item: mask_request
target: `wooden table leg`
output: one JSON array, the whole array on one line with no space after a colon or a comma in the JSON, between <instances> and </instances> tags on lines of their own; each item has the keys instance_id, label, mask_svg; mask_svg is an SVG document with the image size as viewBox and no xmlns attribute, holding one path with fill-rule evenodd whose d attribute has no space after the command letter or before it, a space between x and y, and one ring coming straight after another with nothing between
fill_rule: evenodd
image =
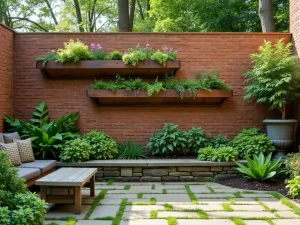
<instances>
[{"instance_id":1,"label":"wooden table leg","mask_svg":"<svg viewBox=\"0 0 300 225\"><path fill-rule=\"evenodd\" d=\"M79 186L75 187L75 213L77 214L81 214L82 210L82 188L81 186L77 187Z\"/></svg>"},{"instance_id":2,"label":"wooden table leg","mask_svg":"<svg viewBox=\"0 0 300 225\"><path fill-rule=\"evenodd\" d=\"M41 186L40 189L41 193L40 194L41 199L47 201L47 186Z\"/></svg>"},{"instance_id":3,"label":"wooden table leg","mask_svg":"<svg viewBox=\"0 0 300 225\"><path fill-rule=\"evenodd\" d=\"M90 182L90 195L91 197L95 197L95 175L91 177Z\"/></svg>"}]
</instances>

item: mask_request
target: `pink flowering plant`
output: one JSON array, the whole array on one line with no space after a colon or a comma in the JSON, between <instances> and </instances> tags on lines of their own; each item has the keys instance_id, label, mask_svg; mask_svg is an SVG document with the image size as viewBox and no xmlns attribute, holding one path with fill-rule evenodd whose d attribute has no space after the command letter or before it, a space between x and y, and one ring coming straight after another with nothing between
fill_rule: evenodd
<instances>
[{"instance_id":1,"label":"pink flowering plant","mask_svg":"<svg viewBox=\"0 0 300 225\"><path fill-rule=\"evenodd\" d=\"M92 43L90 46L92 57L93 60L104 60L106 56L106 55L102 48L101 44L96 44Z\"/></svg>"}]
</instances>

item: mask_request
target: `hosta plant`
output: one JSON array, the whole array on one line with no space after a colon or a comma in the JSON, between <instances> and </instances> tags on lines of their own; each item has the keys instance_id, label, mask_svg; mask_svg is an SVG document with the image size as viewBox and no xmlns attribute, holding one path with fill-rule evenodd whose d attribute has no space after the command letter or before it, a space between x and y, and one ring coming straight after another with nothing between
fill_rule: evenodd
<instances>
[{"instance_id":1,"label":"hosta plant","mask_svg":"<svg viewBox=\"0 0 300 225\"><path fill-rule=\"evenodd\" d=\"M194 128L194 126L191 130L187 131L186 132L187 142L187 146L191 152L196 153L198 152L200 148L202 148L206 147L209 143L207 136L204 132L204 130L200 127Z\"/></svg>"},{"instance_id":2,"label":"hosta plant","mask_svg":"<svg viewBox=\"0 0 300 225\"><path fill-rule=\"evenodd\" d=\"M300 176L297 176L293 179L288 181L287 189L288 187L289 189L288 194L294 198L300 198Z\"/></svg>"},{"instance_id":3,"label":"hosta plant","mask_svg":"<svg viewBox=\"0 0 300 225\"><path fill-rule=\"evenodd\" d=\"M286 105L291 102L300 97L298 89L300 81L299 65L297 57L292 55L292 43L285 44L284 40L279 40L273 45L271 41L266 41L259 49L259 53L250 55L254 63L253 69L244 75L248 78L246 82L250 84L246 88L246 92L245 99L255 99L257 103L268 105L270 110L279 110L282 115L282 119L286 119Z\"/></svg>"},{"instance_id":4,"label":"hosta plant","mask_svg":"<svg viewBox=\"0 0 300 225\"><path fill-rule=\"evenodd\" d=\"M210 140L209 145L213 147L213 148L217 148L224 147L232 145L231 144L228 138L225 136L221 134L220 134L216 136Z\"/></svg>"},{"instance_id":5,"label":"hosta plant","mask_svg":"<svg viewBox=\"0 0 300 225\"><path fill-rule=\"evenodd\" d=\"M61 153L60 154L60 159L65 162L73 163L77 162L81 162L89 160L91 151L91 147L89 143L81 138L77 138L69 141L66 141L64 145L62 145Z\"/></svg>"},{"instance_id":6,"label":"hosta plant","mask_svg":"<svg viewBox=\"0 0 300 225\"><path fill-rule=\"evenodd\" d=\"M117 143L113 140L110 136L103 132L93 131L90 132L83 136L83 139L87 141L90 144L91 148L91 152L90 157L93 159L111 159L117 157L118 153Z\"/></svg>"},{"instance_id":7,"label":"hosta plant","mask_svg":"<svg viewBox=\"0 0 300 225\"><path fill-rule=\"evenodd\" d=\"M118 143L118 147L119 157L121 159L141 159L146 158L145 155L144 147L141 145L136 143L131 140L127 141Z\"/></svg>"},{"instance_id":8,"label":"hosta plant","mask_svg":"<svg viewBox=\"0 0 300 225\"><path fill-rule=\"evenodd\" d=\"M277 158L276 160L272 161L271 162L272 153L270 153L266 158L262 152L258 155L254 155L252 160L251 158L247 156L246 158L247 162L247 166L244 165L240 163L236 164L240 167L236 169L243 174L246 179L261 181L263 181L273 179L277 177L286 173L286 171L282 169L281 168L282 163L280 162L282 158Z\"/></svg>"}]
</instances>

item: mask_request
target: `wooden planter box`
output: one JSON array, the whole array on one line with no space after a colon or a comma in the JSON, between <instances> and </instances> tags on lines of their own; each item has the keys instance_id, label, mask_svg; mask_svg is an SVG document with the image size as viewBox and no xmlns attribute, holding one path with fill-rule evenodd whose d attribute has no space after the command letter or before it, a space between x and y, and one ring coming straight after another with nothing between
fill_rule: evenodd
<instances>
[{"instance_id":1,"label":"wooden planter box","mask_svg":"<svg viewBox=\"0 0 300 225\"><path fill-rule=\"evenodd\" d=\"M107 106L114 105L124 106L147 105L194 105L213 106L217 106L222 104L225 99L233 96L232 90L228 90L224 91L220 90L204 91L199 91L195 96L191 96L188 91L185 91L184 99L181 99L179 94L174 90L162 91L156 95L148 96L148 90L136 91L129 91L121 89L117 90L113 92L109 90L102 90L88 89L87 92L87 96L91 98L98 106L102 106L107 105Z\"/></svg>"},{"instance_id":2,"label":"wooden planter box","mask_svg":"<svg viewBox=\"0 0 300 225\"><path fill-rule=\"evenodd\" d=\"M53 61L48 61L44 67L42 62L36 62L36 68L41 70L43 74L44 74L52 78L77 79L92 79L96 78L107 79L115 79L116 75L120 75L121 77L125 77L149 79L164 78L166 74L175 76L176 72L180 67L180 60L172 61L167 62L166 66L163 66L157 63L150 60L140 63L136 66L126 65L120 60L85 60L75 63L70 62L68 63L57 63Z\"/></svg>"}]
</instances>

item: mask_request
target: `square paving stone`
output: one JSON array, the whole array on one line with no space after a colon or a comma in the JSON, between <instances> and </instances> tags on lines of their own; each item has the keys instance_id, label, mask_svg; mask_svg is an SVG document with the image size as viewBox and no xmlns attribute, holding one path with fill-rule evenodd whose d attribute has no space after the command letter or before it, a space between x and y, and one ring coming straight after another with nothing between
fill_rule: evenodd
<instances>
[{"instance_id":1,"label":"square paving stone","mask_svg":"<svg viewBox=\"0 0 300 225\"><path fill-rule=\"evenodd\" d=\"M272 220L275 224L276 225L296 225L300 224L300 219L275 219L277 220Z\"/></svg>"},{"instance_id":2,"label":"square paving stone","mask_svg":"<svg viewBox=\"0 0 300 225\"><path fill-rule=\"evenodd\" d=\"M168 183L165 185L157 185L155 189L177 189L175 190L180 189L186 190L184 185L183 184L181 185L176 184L172 185L168 185L170 184Z\"/></svg>"},{"instance_id":3,"label":"square paving stone","mask_svg":"<svg viewBox=\"0 0 300 225\"><path fill-rule=\"evenodd\" d=\"M138 196L135 194L107 194L105 197L105 199L120 199L131 198L135 198Z\"/></svg>"},{"instance_id":4,"label":"square paving stone","mask_svg":"<svg viewBox=\"0 0 300 225\"><path fill-rule=\"evenodd\" d=\"M176 189L178 190L174 189L167 189L167 194L184 194L188 192L184 189ZM159 193L162 193L162 189L161 192Z\"/></svg>"},{"instance_id":5,"label":"square paving stone","mask_svg":"<svg viewBox=\"0 0 300 225\"><path fill-rule=\"evenodd\" d=\"M244 220L242 221L246 224L244 225L270 225L267 221L261 220Z\"/></svg>"},{"instance_id":6,"label":"square paving stone","mask_svg":"<svg viewBox=\"0 0 300 225\"><path fill-rule=\"evenodd\" d=\"M262 193L258 193L248 194L242 193L240 194L244 197L257 198L275 198L270 194Z\"/></svg>"},{"instance_id":7,"label":"square paving stone","mask_svg":"<svg viewBox=\"0 0 300 225\"><path fill-rule=\"evenodd\" d=\"M182 218L199 218L199 216L197 212L174 212L168 211L160 212L159 210L158 214L158 218L165 218L169 217Z\"/></svg>"},{"instance_id":8,"label":"square paving stone","mask_svg":"<svg viewBox=\"0 0 300 225\"><path fill-rule=\"evenodd\" d=\"M220 205L224 203L229 203L229 201L227 199L223 198L214 198L212 199L209 198L205 199L199 199L199 204L213 204Z\"/></svg>"},{"instance_id":9,"label":"square paving stone","mask_svg":"<svg viewBox=\"0 0 300 225\"><path fill-rule=\"evenodd\" d=\"M207 212L208 217L211 218L227 218L231 217L242 218L254 218L252 217L259 218L263 218L261 217L268 218L275 218L277 217L273 214L269 212L241 212L223 212L219 211L217 212Z\"/></svg>"},{"instance_id":10,"label":"square paving stone","mask_svg":"<svg viewBox=\"0 0 300 225\"><path fill-rule=\"evenodd\" d=\"M152 190L151 187L152 186L132 186L129 191L131 192L129 193L148 193Z\"/></svg>"},{"instance_id":11,"label":"square paving stone","mask_svg":"<svg viewBox=\"0 0 300 225\"><path fill-rule=\"evenodd\" d=\"M276 202L280 202L277 198L271 197L273 198L261 198L260 196L259 200L265 202L273 202L271 203Z\"/></svg>"},{"instance_id":12,"label":"square paving stone","mask_svg":"<svg viewBox=\"0 0 300 225\"><path fill-rule=\"evenodd\" d=\"M74 209L74 205L59 205L57 204L48 211L49 212L45 214L45 218L56 218L56 219L69 217L73 217L79 219L83 219L89 210L91 206L89 205L83 205L82 208L82 213L80 214L75 214Z\"/></svg>"},{"instance_id":13,"label":"square paving stone","mask_svg":"<svg viewBox=\"0 0 300 225\"><path fill-rule=\"evenodd\" d=\"M195 194L196 198L200 199L209 198L223 198L232 197L236 197L232 194L230 193L221 193L223 194L219 193L213 194L214 193L209 193L207 194Z\"/></svg>"},{"instance_id":14,"label":"square paving stone","mask_svg":"<svg viewBox=\"0 0 300 225\"><path fill-rule=\"evenodd\" d=\"M181 204L183 205L172 205L173 207L173 211L178 211L191 210L195 210L200 209L206 211L214 211L219 210L217 211L222 211L224 210L222 206L223 205L185 205Z\"/></svg>"},{"instance_id":15,"label":"square paving stone","mask_svg":"<svg viewBox=\"0 0 300 225\"><path fill-rule=\"evenodd\" d=\"M63 225L67 222L66 221L54 220L45 220L44 223L44 225L49 225L47 224L55 223L59 225Z\"/></svg>"},{"instance_id":16,"label":"square paving stone","mask_svg":"<svg viewBox=\"0 0 300 225\"><path fill-rule=\"evenodd\" d=\"M86 189L82 190L82 195L85 196L90 196L90 189ZM102 190L95 190L95 195L98 196L101 191Z\"/></svg>"},{"instance_id":17,"label":"square paving stone","mask_svg":"<svg viewBox=\"0 0 300 225\"><path fill-rule=\"evenodd\" d=\"M136 196L136 198L132 198L128 199L128 203L134 203L132 204L137 203L141 203L141 202L145 203L149 203L150 202L150 198L145 198L143 197L142 199L138 199Z\"/></svg>"},{"instance_id":18,"label":"square paving stone","mask_svg":"<svg viewBox=\"0 0 300 225\"><path fill-rule=\"evenodd\" d=\"M150 215L151 211L126 211L128 212L124 212L123 217L123 219L127 220L142 219L149 219L150 217Z\"/></svg>"},{"instance_id":19,"label":"square paving stone","mask_svg":"<svg viewBox=\"0 0 300 225\"><path fill-rule=\"evenodd\" d=\"M300 218L300 215L296 214L291 211L277 211L276 214L280 216L282 218Z\"/></svg>"},{"instance_id":20,"label":"square paving stone","mask_svg":"<svg viewBox=\"0 0 300 225\"><path fill-rule=\"evenodd\" d=\"M107 193L107 195L112 194L130 194L131 193L130 190L108 190Z\"/></svg>"},{"instance_id":21,"label":"square paving stone","mask_svg":"<svg viewBox=\"0 0 300 225\"><path fill-rule=\"evenodd\" d=\"M192 192L195 193L211 193L211 191L206 187L208 186L202 185L191 185L189 186Z\"/></svg>"},{"instance_id":22,"label":"square paving stone","mask_svg":"<svg viewBox=\"0 0 300 225\"><path fill-rule=\"evenodd\" d=\"M221 220L223 219L209 219L211 220L204 219L200 219L196 220L192 219L177 219L178 225L210 225L234 225L234 224L231 220L227 219Z\"/></svg>"},{"instance_id":23,"label":"square paving stone","mask_svg":"<svg viewBox=\"0 0 300 225\"><path fill-rule=\"evenodd\" d=\"M110 220L80 220L75 224L78 225L111 225L112 223L112 221Z\"/></svg>"},{"instance_id":24,"label":"square paving stone","mask_svg":"<svg viewBox=\"0 0 300 225\"><path fill-rule=\"evenodd\" d=\"M120 205L123 199L102 199L99 204L102 205Z\"/></svg>"},{"instance_id":25,"label":"square paving stone","mask_svg":"<svg viewBox=\"0 0 300 225\"><path fill-rule=\"evenodd\" d=\"M125 209L125 211L145 211L160 210L164 210L164 206L162 205L147 205L145 206L141 205L127 205Z\"/></svg>"},{"instance_id":26,"label":"square paving stone","mask_svg":"<svg viewBox=\"0 0 300 225\"><path fill-rule=\"evenodd\" d=\"M231 208L235 211L251 211L255 212L258 211L266 211L266 210L263 206L259 205L231 205Z\"/></svg>"},{"instance_id":27,"label":"square paving stone","mask_svg":"<svg viewBox=\"0 0 300 225\"><path fill-rule=\"evenodd\" d=\"M232 193L245 191L242 189L228 188L224 189L224 188L220 189L214 189L215 193Z\"/></svg>"},{"instance_id":28,"label":"square paving stone","mask_svg":"<svg viewBox=\"0 0 300 225\"><path fill-rule=\"evenodd\" d=\"M115 217L117 213L119 210L120 206L118 205L100 205L102 206L97 206L93 212L90 217L90 219L100 218L107 217Z\"/></svg>"},{"instance_id":29,"label":"square paving stone","mask_svg":"<svg viewBox=\"0 0 300 225\"><path fill-rule=\"evenodd\" d=\"M224 188L229 189L233 188L231 187L230 187L216 183L208 182L204 183L207 185L208 185L214 189L215 188L221 188L226 189Z\"/></svg>"},{"instance_id":30,"label":"square paving stone","mask_svg":"<svg viewBox=\"0 0 300 225\"><path fill-rule=\"evenodd\" d=\"M119 224L121 225L166 225L168 224L167 220L163 219L142 219L144 220L139 220L123 221Z\"/></svg>"},{"instance_id":31,"label":"square paving stone","mask_svg":"<svg viewBox=\"0 0 300 225\"><path fill-rule=\"evenodd\" d=\"M269 202L263 201L263 203L271 209L277 210L280 211L292 211L292 209L287 206L282 204L283 203L277 202Z\"/></svg>"},{"instance_id":32,"label":"square paving stone","mask_svg":"<svg viewBox=\"0 0 300 225\"><path fill-rule=\"evenodd\" d=\"M246 205L259 205L259 203L253 198L231 198L237 203L235 204Z\"/></svg>"},{"instance_id":33,"label":"square paving stone","mask_svg":"<svg viewBox=\"0 0 300 225\"><path fill-rule=\"evenodd\" d=\"M96 183L95 188L96 189L102 189L117 190L123 190L125 185L117 185L119 186L113 185L97 185Z\"/></svg>"},{"instance_id":34,"label":"square paving stone","mask_svg":"<svg viewBox=\"0 0 300 225\"><path fill-rule=\"evenodd\" d=\"M146 198L156 198L157 205L158 204L168 203L173 204L171 203L184 204L192 202L187 194L144 194L143 197Z\"/></svg>"}]
</instances>

